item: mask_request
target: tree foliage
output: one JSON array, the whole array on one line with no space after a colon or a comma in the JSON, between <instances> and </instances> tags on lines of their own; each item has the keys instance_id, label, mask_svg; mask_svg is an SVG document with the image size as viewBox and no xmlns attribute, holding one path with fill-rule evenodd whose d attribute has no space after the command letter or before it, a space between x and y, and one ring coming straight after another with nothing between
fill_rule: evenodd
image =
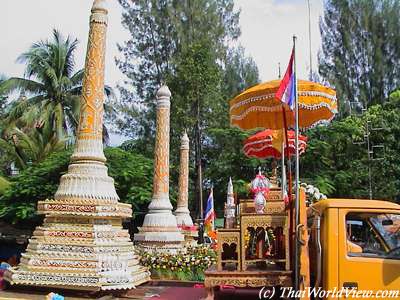
<instances>
[{"instance_id":1,"label":"tree foliage","mask_svg":"<svg viewBox=\"0 0 400 300\"><path fill-rule=\"evenodd\" d=\"M72 151L70 150L56 152L50 155L42 162L35 164L20 172L20 174L10 179L11 185L5 189L3 194L0 198L0 217L7 220L15 222L33 218L36 210L37 202L41 200L52 199L58 187L61 175L67 172L68 165ZM141 211L145 210L151 198L152 186L152 161L138 154L128 152L118 148L105 148L105 154L109 171L109 175L114 178L117 192L122 202L131 203L135 211Z\"/></svg>"},{"instance_id":2,"label":"tree foliage","mask_svg":"<svg viewBox=\"0 0 400 300\"><path fill-rule=\"evenodd\" d=\"M52 198L57 189L59 181L60 175L66 172L69 160L71 155L71 151L55 152L41 163L35 164L20 172L20 174L12 178L10 187L4 191L4 193L0 198L0 217L16 222L22 220L34 217L35 214L37 201Z\"/></svg>"},{"instance_id":3,"label":"tree foliage","mask_svg":"<svg viewBox=\"0 0 400 300\"><path fill-rule=\"evenodd\" d=\"M40 161L50 153L58 150L69 141L73 141L75 130L78 124L83 74L83 69L75 71L74 53L78 45L78 41L69 36L65 39L60 32L54 30L52 40L40 41L33 44L30 49L19 56L18 62L26 64L24 78L14 77L0 80L0 95L21 91L21 97L9 104L6 110L1 110L2 100L0 100L0 117L3 113L2 125L0 129L1 146L7 150L7 154L16 162L19 168L25 168L27 163ZM108 96L112 96L114 92L107 86L105 90ZM106 104L105 109L108 115L112 115L112 109ZM103 132L107 141L107 131L105 127Z\"/></svg>"},{"instance_id":4,"label":"tree foliage","mask_svg":"<svg viewBox=\"0 0 400 300\"><path fill-rule=\"evenodd\" d=\"M212 52L214 65L219 60L223 61L228 42L234 39L239 35L238 14L233 8L233 0L221 0L217 1L203 0L195 1L187 0L183 1L167 0L160 1L156 0L148 1L140 0L136 1L120 0L119 1L124 10L122 24L129 30L131 38L119 47L122 57L117 59L117 65L127 77L126 84L119 88L122 96L124 106L121 110L126 113L123 120L119 122L120 128L128 135L135 138L140 137L147 141L152 138L155 127L155 97L156 91L163 81L170 85L177 74L177 68L184 56L194 47L201 45ZM187 97L186 101L190 102L198 100Z\"/></svg>"},{"instance_id":5,"label":"tree foliage","mask_svg":"<svg viewBox=\"0 0 400 300\"><path fill-rule=\"evenodd\" d=\"M19 56L18 61L26 65L24 78L13 77L6 80L1 84L1 89L8 92L18 91L22 91L24 95L29 96L20 98L11 108L7 116L10 127L17 127L22 129L28 127L41 127L46 126L50 127L58 138L64 138L68 130L74 130L78 124L78 118L80 103L80 96L83 73L82 69L74 72L74 60L73 55L78 43L77 39L69 37L65 39L58 31L53 30L53 40L43 41L43 40L33 44L29 50Z\"/></svg>"},{"instance_id":6,"label":"tree foliage","mask_svg":"<svg viewBox=\"0 0 400 300\"><path fill-rule=\"evenodd\" d=\"M303 181L311 183L320 188L321 192L331 197L352 198L369 198L369 183L368 168L371 168L373 198L396 201L400 200L399 190L400 186L400 154L400 126L400 91L391 94L389 101L382 105L378 104L370 107L365 114L359 116L353 115L332 123L326 127L319 127L308 132L308 146L305 154L301 162L301 173ZM368 161L367 145L364 143L367 123L369 127L371 146L384 144L384 151L376 152ZM377 131L373 128L383 128Z\"/></svg>"},{"instance_id":7,"label":"tree foliage","mask_svg":"<svg viewBox=\"0 0 400 300\"><path fill-rule=\"evenodd\" d=\"M0 195L2 195L5 190L10 186L10 182L6 179L4 177L0 176Z\"/></svg>"},{"instance_id":8,"label":"tree foliage","mask_svg":"<svg viewBox=\"0 0 400 300\"><path fill-rule=\"evenodd\" d=\"M396 0L368 0L364 1L356 0L327 0L325 4L324 16L321 20L320 27L322 38L322 51L319 58L319 71L323 78L336 88L340 102L340 110L342 114L349 111L351 102L359 102L365 107L378 103L383 104L388 98L389 94L399 86L400 82L400 2Z\"/></svg>"},{"instance_id":9,"label":"tree foliage","mask_svg":"<svg viewBox=\"0 0 400 300\"><path fill-rule=\"evenodd\" d=\"M130 31L131 39L119 47L123 58L117 59L117 64L128 79L126 83L135 88L131 91L125 87L119 87L126 106L122 109L127 115L119 125L121 129L135 139L129 143L131 148L152 157L153 153L155 120L155 109L154 94L162 82L167 83L172 92L171 107L171 161L176 167L179 163L179 151L180 137L186 128L191 142L191 182L190 186L191 200L194 196L194 188L197 184L199 165L212 165L213 161L207 162L202 152L224 151L215 147L214 140L210 135L209 129L229 129L228 99L236 92L258 82L258 70L253 60L245 56L242 48L235 49L228 46L241 34L238 24L239 12L235 10L232 0L222 0L176 1L172 0L158 1L136 1L118 0L124 9L122 24ZM170 174L174 176L174 168ZM204 182L210 181L207 177ZM229 135L229 130L224 132Z\"/></svg>"}]
</instances>

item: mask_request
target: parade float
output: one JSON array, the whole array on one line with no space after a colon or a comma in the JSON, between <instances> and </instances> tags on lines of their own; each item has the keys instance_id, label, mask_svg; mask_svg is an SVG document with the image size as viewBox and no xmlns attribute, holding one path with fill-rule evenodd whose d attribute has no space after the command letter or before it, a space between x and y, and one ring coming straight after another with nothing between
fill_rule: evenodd
<instances>
[{"instance_id":1,"label":"parade float","mask_svg":"<svg viewBox=\"0 0 400 300\"><path fill-rule=\"evenodd\" d=\"M149 271L140 264L128 231L122 228L122 219L132 217L131 205L120 203L115 188L113 179L107 175L106 159L103 152L103 124L104 78L107 20L107 9L104 0L95 0L91 10L89 35L82 91L79 126L77 132L76 142L67 173L61 177L58 189L53 199L38 202L38 213L45 215L44 223L36 228L26 250L22 255L20 265L5 272L5 278L12 284L95 291L106 290L129 289L150 280Z\"/></svg>"},{"instance_id":2,"label":"parade float","mask_svg":"<svg viewBox=\"0 0 400 300\"><path fill-rule=\"evenodd\" d=\"M299 153L305 149L306 138L300 136L299 129L306 129L318 124L330 122L337 111L336 95L334 90L317 83L301 80L297 81L294 74L295 47L287 70L283 79L259 84L246 90L230 101L230 116L231 124L244 130L265 129L244 142L244 154L258 158L295 156L295 186L293 195L289 191L289 202L285 205L286 180L284 162L282 164L282 175L281 187L269 184L267 179L260 172L250 185L254 196L251 200L239 200L237 222L230 228L225 228L217 231L218 248L217 265L206 271L205 285L209 292L209 299L213 298L214 288L228 285L234 287L293 287L297 290L309 285L309 268L307 243L298 242L307 240L305 206L305 193L299 184ZM288 128L294 128L293 134L288 132Z\"/></svg>"},{"instance_id":3,"label":"parade float","mask_svg":"<svg viewBox=\"0 0 400 300\"><path fill-rule=\"evenodd\" d=\"M282 199L282 192L280 188L271 182L260 172L251 183L251 191L254 195L253 199L240 199L237 205L228 198L225 210L229 210L225 215L225 228L217 230L217 265L212 267L205 272L205 286L210 289L217 286L230 285L238 287L255 287L269 285L288 285L291 281L289 246L289 223L288 212ZM234 215L237 210L238 214Z\"/></svg>"}]
</instances>

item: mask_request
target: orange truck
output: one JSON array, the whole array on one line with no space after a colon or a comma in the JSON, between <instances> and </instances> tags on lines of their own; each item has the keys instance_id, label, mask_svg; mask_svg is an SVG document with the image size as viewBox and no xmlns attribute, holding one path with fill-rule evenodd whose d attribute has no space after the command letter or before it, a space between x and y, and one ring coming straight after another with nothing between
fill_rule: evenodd
<instances>
[{"instance_id":1,"label":"orange truck","mask_svg":"<svg viewBox=\"0 0 400 300\"><path fill-rule=\"evenodd\" d=\"M358 299L362 298L379 299L400 299L400 205L386 201L347 199L330 199L318 202L307 208L307 224L304 224L306 237L310 235L307 243L302 243L303 250L300 262L300 282L303 282L303 289L306 285L321 289L319 296L324 299L338 299L339 295L343 299ZM342 291L347 290L347 294ZM309 298L304 296L300 298Z\"/></svg>"}]
</instances>

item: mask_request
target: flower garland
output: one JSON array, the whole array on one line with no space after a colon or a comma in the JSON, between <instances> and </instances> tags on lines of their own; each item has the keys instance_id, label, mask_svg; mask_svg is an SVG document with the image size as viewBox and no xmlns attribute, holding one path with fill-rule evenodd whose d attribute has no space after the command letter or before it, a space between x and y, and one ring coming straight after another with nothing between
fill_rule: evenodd
<instances>
[{"instance_id":1,"label":"flower garland","mask_svg":"<svg viewBox=\"0 0 400 300\"><path fill-rule=\"evenodd\" d=\"M318 188L310 184L305 183L301 183L300 186L304 188L306 188L305 189L307 200L309 203L309 204L317 202L321 200L327 199L327 196L324 194L320 192Z\"/></svg>"},{"instance_id":2,"label":"flower garland","mask_svg":"<svg viewBox=\"0 0 400 300\"><path fill-rule=\"evenodd\" d=\"M145 266L148 267L152 274L152 278L171 279L195 281L200 281L204 280L204 271L216 263L216 255L215 251L205 246L197 246L195 247L188 247L186 253L180 252L176 254L160 253L154 253L144 252L140 253L140 263Z\"/></svg>"}]
</instances>

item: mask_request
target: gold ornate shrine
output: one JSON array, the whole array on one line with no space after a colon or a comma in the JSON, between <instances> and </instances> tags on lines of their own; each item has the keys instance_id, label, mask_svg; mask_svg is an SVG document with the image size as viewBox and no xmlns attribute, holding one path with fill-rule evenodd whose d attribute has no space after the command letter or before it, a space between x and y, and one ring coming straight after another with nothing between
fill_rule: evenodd
<instances>
[{"instance_id":1,"label":"gold ornate shrine","mask_svg":"<svg viewBox=\"0 0 400 300\"><path fill-rule=\"evenodd\" d=\"M239 207L239 214L235 228L221 229L217 231L217 266L209 269L205 272L205 287L211 290L216 286L229 285L240 287L283 286L292 286L292 273L290 269L289 234L289 217L284 204L281 191L275 186L270 190L263 213L255 213L254 199L246 200L240 200Z\"/></svg>"},{"instance_id":2,"label":"gold ornate shrine","mask_svg":"<svg viewBox=\"0 0 400 300\"><path fill-rule=\"evenodd\" d=\"M223 268L223 264L232 263L236 264L236 270L239 271L241 270L241 265L240 261L241 257L240 247L237 246L240 245L240 231L239 227L234 229L222 229L218 230L217 237L218 237L217 242L217 270L222 272ZM233 250L229 254L230 250Z\"/></svg>"}]
</instances>

